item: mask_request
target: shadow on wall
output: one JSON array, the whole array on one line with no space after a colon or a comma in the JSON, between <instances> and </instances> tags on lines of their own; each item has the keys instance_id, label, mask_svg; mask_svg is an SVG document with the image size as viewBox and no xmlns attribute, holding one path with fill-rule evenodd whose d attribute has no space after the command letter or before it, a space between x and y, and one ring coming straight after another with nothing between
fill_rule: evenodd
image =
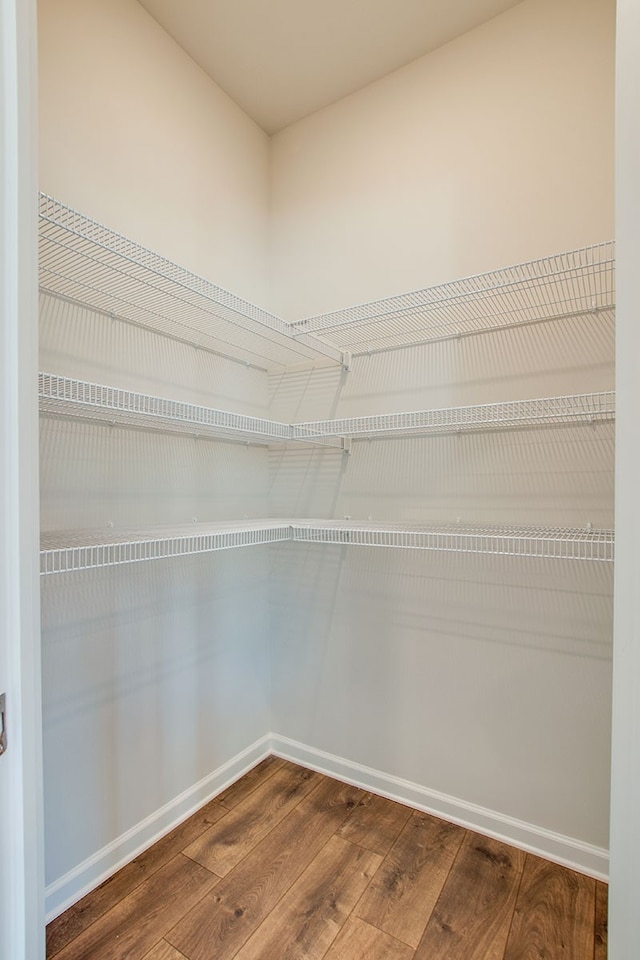
<instances>
[{"instance_id":1,"label":"shadow on wall","mask_svg":"<svg viewBox=\"0 0 640 960\"><path fill-rule=\"evenodd\" d=\"M266 732L269 723L267 699L268 651L267 553L264 546L201 556L157 561L43 578L43 649L45 769L48 883L179 795Z\"/></svg>"},{"instance_id":2,"label":"shadow on wall","mask_svg":"<svg viewBox=\"0 0 640 960\"><path fill-rule=\"evenodd\" d=\"M597 835L606 821L608 750L612 593L612 564L604 564L288 543L270 548L277 559L272 565L272 706L275 732L334 755L521 819L606 845L606 836ZM570 799L576 792L588 790L593 802L578 811ZM548 791L550 776L558 789Z\"/></svg>"}]
</instances>

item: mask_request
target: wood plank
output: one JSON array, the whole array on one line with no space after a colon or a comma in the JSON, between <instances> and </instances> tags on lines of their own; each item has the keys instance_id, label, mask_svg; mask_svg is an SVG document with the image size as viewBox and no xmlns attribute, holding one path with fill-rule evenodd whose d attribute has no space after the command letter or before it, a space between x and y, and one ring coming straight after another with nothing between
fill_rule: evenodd
<instances>
[{"instance_id":1,"label":"wood plank","mask_svg":"<svg viewBox=\"0 0 640 960\"><path fill-rule=\"evenodd\" d=\"M237 960L321 960L343 925L382 861L382 857L338 837L334 836L325 845L304 872L236 955Z\"/></svg>"},{"instance_id":2,"label":"wood plank","mask_svg":"<svg viewBox=\"0 0 640 960\"><path fill-rule=\"evenodd\" d=\"M413 947L417 947L465 834L463 828L415 811L411 816L355 911L357 916Z\"/></svg>"},{"instance_id":3,"label":"wood plank","mask_svg":"<svg viewBox=\"0 0 640 960\"><path fill-rule=\"evenodd\" d=\"M151 947L158 943L188 910L196 904L220 881L210 872L179 853L172 861L157 871L117 905L99 919L68 945L58 955L59 960L141 960Z\"/></svg>"},{"instance_id":4,"label":"wood plank","mask_svg":"<svg viewBox=\"0 0 640 960\"><path fill-rule=\"evenodd\" d=\"M237 865L210 895L206 896L165 938L191 960L229 960L255 931L282 897L346 819L364 795L363 791L323 777L316 788Z\"/></svg>"},{"instance_id":5,"label":"wood plank","mask_svg":"<svg viewBox=\"0 0 640 960\"><path fill-rule=\"evenodd\" d=\"M286 761L274 755L270 755L264 759L216 797L216 801L228 809L233 808L280 768L286 765Z\"/></svg>"},{"instance_id":6,"label":"wood plank","mask_svg":"<svg viewBox=\"0 0 640 960\"><path fill-rule=\"evenodd\" d=\"M164 940L163 940L155 946L152 949L149 953L145 955L144 960L186 960L183 955Z\"/></svg>"},{"instance_id":7,"label":"wood plank","mask_svg":"<svg viewBox=\"0 0 640 960\"><path fill-rule=\"evenodd\" d=\"M600 881L596 881L596 888L595 921L595 945L594 960L607 960L608 950L608 885Z\"/></svg>"},{"instance_id":8,"label":"wood plank","mask_svg":"<svg viewBox=\"0 0 640 960\"><path fill-rule=\"evenodd\" d=\"M509 932L525 861L525 853L498 841L486 838L470 832L464 841L428 923L415 955L415 960L430 960L436 956L439 960L502 960Z\"/></svg>"},{"instance_id":9,"label":"wood plank","mask_svg":"<svg viewBox=\"0 0 640 960\"><path fill-rule=\"evenodd\" d=\"M346 923L333 945L325 956L324 960L412 960L414 953L413 949L406 944L399 941L357 917L353 916Z\"/></svg>"},{"instance_id":10,"label":"wood plank","mask_svg":"<svg viewBox=\"0 0 640 960\"><path fill-rule=\"evenodd\" d=\"M585 960L594 954L595 881L558 865L527 854L524 871L504 960Z\"/></svg>"},{"instance_id":11,"label":"wood plank","mask_svg":"<svg viewBox=\"0 0 640 960\"><path fill-rule=\"evenodd\" d=\"M253 790L244 800L240 802L221 820L184 849L184 854L221 877L226 876L233 867L283 819L322 779L320 774L293 764L278 770Z\"/></svg>"},{"instance_id":12,"label":"wood plank","mask_svg":"<svg viewBox=\"0 0 640 960\"><path fill-rule=\"evenodd\" d=\"M384 856L389 852L411 815L410 808L390 800L368 793L338 833L341 837Z\"/></svg>"},{"instance_id":13,"label":"wood plank","mask_svg":"<svg viewBox=\"0 0 640 960\"><path fill-rule=\"evenodd\" d=\"M177 827L88 894L47 926L47 957L51 958L98 919L106 913L156 871L171 860L187 845L227 814L227 810L212 800Z\"/></svg>"}]
</instances>

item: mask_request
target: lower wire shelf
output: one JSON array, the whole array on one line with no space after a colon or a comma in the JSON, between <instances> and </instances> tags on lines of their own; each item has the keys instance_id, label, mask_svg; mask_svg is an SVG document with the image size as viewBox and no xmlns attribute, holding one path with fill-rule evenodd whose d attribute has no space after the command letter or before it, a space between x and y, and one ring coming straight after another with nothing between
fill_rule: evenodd
<instances>
[{"instance_id":1,"label":"lower wire shelf","mask_svg":"<svg viewBox=\"0 0 640 960\"><path fill-rule=\"evenodd\" d=\"M373 522L298 520L293 522L292 539L299 541L462 553L500 555L504 556L580 560L612 561L614 557L614 532L606 529L484 525L467 523L416 525L408 523L377 523Z\"/></svg>"},{"instance_id":2,"label":"lower wire shelf","mask_svg":"<svg viewBox=\"0 0 640 960\"><path fill-rule=\"evenodd\" d=\"M471 524L424 524L286 519L263 519L234 522L194 523L178 526L152 528L148 530L60 531L43 534L41 541L41 575L65 573L137 562L180 557L227 549L290 541L516 557L598 561L611 562L614 558L614 533L607 529L498 526Z\"/></svg>"},{"instance_id":3,"label":"lower wire shelf","mask_svg":"<svg viewBox=\"0 0 640 960\"><path fill-rule=\"evenodd\" d=\"M251 520L208 523L193 523L176 526L156 527L146 530L110 530L60 531L43 534L41 538L40 571L42 575L107 567L129 563L187 556L227 549L271 543L291 539L291 528L288 521L268 520Z\"/></svg>"}]
</instances>

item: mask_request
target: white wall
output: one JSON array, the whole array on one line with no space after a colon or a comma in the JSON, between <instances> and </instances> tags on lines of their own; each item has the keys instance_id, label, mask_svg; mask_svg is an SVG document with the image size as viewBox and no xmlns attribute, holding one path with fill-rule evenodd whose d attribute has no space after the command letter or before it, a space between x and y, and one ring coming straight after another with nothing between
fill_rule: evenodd
<instances>
[{"instance_id":1,"label":"white wall","mask_svg":"<svg viewBox=\"0 0 640 960\"><path fill-rule=\"evenodd\" d=\"M610 920L609 958L622 960L639 954L638 904L640 897L640 823L638 817L640 802L640 695L640 644L638 535L640 531L640 514L638 503L640 392L638 384L638 357L640 349L640 333L637 322L640 299L637 277L638 253L640 249L640 190L638 180L640 160L640 119L637 93L640 80L640 9L634 0L618 0L617 81L617 147L616 178L618 323L617 346L617 388L616 579L614 649Z\"/></svg>"},{"instance_id":2,"label":"white wall","mask_svg":"<svg viewBox=\"0 0 640 960\"><path fill-rule=\"evenodd\" d=\"M116 230L246 298L264 305L268 194L268 137L221 91L135 0L39 0L40 112L40 188Z\"/></svg>"},{"instance_id":3,"label":"white wall","mask_svg":"<svg viewBox=\"0 0 640 960\"><path fill-rule=\"evenodd\" d=\"M296 546L292 551L275 548L272 620L274 731L286 737L458 799L461 817L471 803L563 836L575 864L591 870L582 845L607 848L611 661L612 570L606 566L477 558L412 556L401 552ZM291 316L304 315L599 241L613 235L613 4L605 0L528 0L444 48L275 136L273 146L273 269L281 309ZM352 454L305 451L271 454L271 504L273 513L419 522L468 520L577 527L613 525L613 427L609 424L483 435L352 443ZM271 413L275 418L308 420L604 390L613 388L613 316L601 314L354 360L352 372L299 370L271 377Z\"/></svg>"},{"instance_id":4,"label":"white wall","mask_svg":"<svg viewBox=\"0 0 640 960\"><path fill-rule=\"evenodd\" d=\"M473 557L413 555L391 550L289 545L277 549L272 600L272 700L275 732L329 753L404 779L490 810L601 848L607 848L611 658L612 572L610 565ZM609 528L613 525L613 427L612 423L418 439L353 441L351 454L306 450L271 453L271 509L274 515L352 517L356 520L461 521ZM429 408L443 405L610 389L613 381L613 319L602 315L357 360L346 377L328 370L310 377L301 372L273 378L274 408L280 416L286 406L304 419ZM578 848L573 863L590 869Z\"/></svg>"},{"instance_id":5,"label":"white wall","mask_svg":"<svg viewBox=\"0 0 640 960\"><path fill-rule=\"evenodd\" d=\"M277 311L291 319L426 286L613 237L613 90L615 5L613 0L525 0L512 9L427 56L277 134L272 142L272 269Z\"/></svg>"},{"instance_id":6,"label":"white wall","mask_svg":"<svg viewBox=\"0 0 640 960\"><path fill-rule=\"evenodd\" d=\"M46 867L50 909L56 909L153 836L153 827L141 827L186 792L203 801L209 776L269 731L268 685L267 550L262 548L47 579L43 587L43 695L45 754ZM39 5L41 71L40 188L98 220L245 297L264 303L268 202L268 142L266 136L204 74L134 0L41 0ZM126 528L267 515L267 456L264 448L44 418L41 424L41 519L43 530ZM255 415L264 414L267 401L267 374L47 296L41 296L41 370ZM172 816L165 812L155 827L166 829ZM175 807L175 816L188 810L186 801Z\"/></svg>"}]
</instances>

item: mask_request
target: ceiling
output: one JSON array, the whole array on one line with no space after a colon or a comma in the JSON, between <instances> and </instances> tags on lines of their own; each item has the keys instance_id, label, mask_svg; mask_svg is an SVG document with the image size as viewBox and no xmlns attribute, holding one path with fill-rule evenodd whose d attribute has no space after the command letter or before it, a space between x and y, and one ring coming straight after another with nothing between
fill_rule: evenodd
<instances>
[{"instance_id":1,"label":"ceiling","mask_svg":"<svg viewBox=\"0 0 640 960\"><path fill-rule=\"evenodd\" d=\"M516 5L521 0L179 0L138 0L153 17L247 114L270 134L359 89Z\"/></svg>"}]
</instances>

